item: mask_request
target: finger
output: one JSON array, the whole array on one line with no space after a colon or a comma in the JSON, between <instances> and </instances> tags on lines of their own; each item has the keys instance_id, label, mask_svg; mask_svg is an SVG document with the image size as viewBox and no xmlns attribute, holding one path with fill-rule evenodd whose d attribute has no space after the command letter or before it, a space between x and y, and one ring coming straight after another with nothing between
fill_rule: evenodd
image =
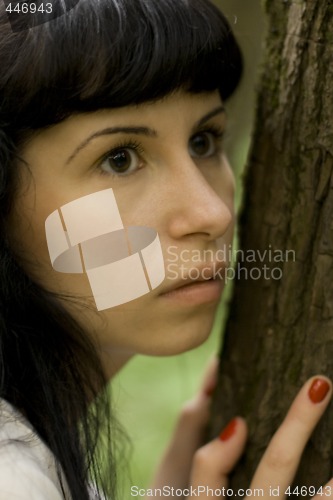
<instances>
[{"instance_id":1,"label":"finger","mask_svg":"<svg viewBox=\"0 0 333 500\"><path fill-rule=\"evenodd\" d=\"M188 485L188 481L192 465L192 462L195 451L202 445L206 426L210 415L209 411L211 400L210 396L216 384L218 365L218 359L215 355L210 361L207 367L200 390L195 397L184 405L177 422L169 445L156 472L153 484L154 487L161 487L161 485L171 485L175 488L181 489Z\"/></svg>"},{"instance_id":2,"label":"finger","mask_svg":"<svg viewBox=\"0 0 333 500\"><path fill-rule=\"evenodd\" d=\"M332 479L324 486L316 489L317 494L315 496L311 497L314 500L323 500L323 498L332 497L333 497L333 479ZM310 492L309 492L310 494L312 493Z\"/></svg>"},{"instance_id":3,"label":"finger","mask_svg":"<svg viewBox=\"0 0 333 500\"><path fill-rule=\"evenodd\" d=\"M155 475L154 483L154 487L159 487L162 485L169 485L181 489L188 485L189 476L191 470L193 457L195 452L203 442L204 432L209 416L210 398L200 392L196 398L186 403L181 412L177 422L169 445L163 457L160 465Z\"/></svg>"},{"instance_id":4,"label":"finger","mask_svg":"<svg viewBox=\"0 0 333 500\"><path fill-rule=\"evenodd\" d=\"M227 477L242 454L245 445L247 434L247 428L244 420L238 417L231 421L218 438L210 442L206 445L202 447L195 453L190 478L190 484L194 492L199 493L202 500L212 497L211 490L221 490L223 487L227 487Z\"/></svg>"},{"instance_id":5,"label":"finger","mask_svg":"<svg viewBox=\"0 0 333 500\"><path fill-rule=\"evenodd\" d=\"M284 497L284 493L287 488L292 482L298 466L304 448L309 438L320 418L323 414L328 404L332 394L332 384L325 376L317 376L309 380L299 392L282 424L273 437L258 467L250 487L255 488L259 487L264 489L265 497L269 498L269 486L275 488L280 487L281 497Z\"/></svg>"}]
</instances>

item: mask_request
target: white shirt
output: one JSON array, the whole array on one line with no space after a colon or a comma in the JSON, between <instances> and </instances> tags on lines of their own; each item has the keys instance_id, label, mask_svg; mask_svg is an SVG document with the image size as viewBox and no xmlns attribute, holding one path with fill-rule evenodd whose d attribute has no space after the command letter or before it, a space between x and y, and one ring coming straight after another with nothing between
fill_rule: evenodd
<instances>
[{"instance_id":1,"label":"white shirt","mask_svg":"<svg viewBox=\"0 0 333 500\"><path fill-rule=\"evenodd\" d=\"M57 473L55 457L41 439L37 436L32 427L22 414L5 400L0 399L0 500L65 500ZM67 498L71 498L65 480L63 480Z\"/></svg>"}]
</instances>

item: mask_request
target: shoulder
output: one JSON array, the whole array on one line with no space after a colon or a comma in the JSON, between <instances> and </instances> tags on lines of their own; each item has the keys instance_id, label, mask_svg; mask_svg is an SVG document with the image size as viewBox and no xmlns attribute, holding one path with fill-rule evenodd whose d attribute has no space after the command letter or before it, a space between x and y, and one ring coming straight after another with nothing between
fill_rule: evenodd
<instances>
[{"instance_id":1,"label":"shoulder","mask_svg":"<svg viewBox=\"0 0 333 500\"><path fill-rule=\"evenodd\" d=\"M29 423L17 409L4 400L0 398L0 498L6 498L27 500L31 499L38 500L60 500L64 499L57 473L57 467L55 458L49 449L37 435Z\"/></svg>"}]
</instances>

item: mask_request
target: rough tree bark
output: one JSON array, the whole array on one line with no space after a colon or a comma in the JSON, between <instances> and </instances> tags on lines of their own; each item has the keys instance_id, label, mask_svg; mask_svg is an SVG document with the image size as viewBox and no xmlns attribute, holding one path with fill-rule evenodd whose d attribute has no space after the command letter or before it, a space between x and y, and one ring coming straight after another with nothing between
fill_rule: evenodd
<instances>
[{"instance_id":1,"label":"rough tree bark","mask_svg":"<svg viewBox=\"0 0 333 500\"><path fill-rule=\"evenodd\" d=\"M240 222L240 245L243 250L256 250L256 262L240 262L250 272L255 266L261 269L261 279L245 279L245 270L240 273L241 278L236 282L226 329L219 384L214 403L211 431L213 436L235 415L246 416L250 431L248 450L231 478L231 487L248 487L255 468L269 440L281 421L300 386L312 374L323 373L333 377L333 84L333 0L265 0L269 26L258 99L255 133L245 180L246 191ZM321 486L331 477L333 466L333 408L330 408L315 431L303 458L295 484ZM276 249L284 252L283 262L270 261L260 262L260 255L269 250L277 257ZM273 279L270 274L277 266L282 273L282 279ZM286 257L285 250L294 250L296 259ZM265 279L263 265L269 266L265 274L272 279Z\"/></svg>"}]
</instances>

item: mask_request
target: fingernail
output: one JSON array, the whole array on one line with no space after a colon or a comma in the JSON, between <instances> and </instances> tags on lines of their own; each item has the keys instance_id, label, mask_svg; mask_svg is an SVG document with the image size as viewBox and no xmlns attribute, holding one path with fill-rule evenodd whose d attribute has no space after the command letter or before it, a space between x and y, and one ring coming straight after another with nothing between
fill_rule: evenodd
<instances>
[{"instance_id":1,"label":"fingernail","mask_svg":"<svg viewBox=\"0 0 333 500\"><path fill-rule=\"evenodd\" d=\"M226 441L232 437L235 433L237 425L237 420L235 417L234 419L229 422L229 423L224 429L219 436L219 439L222 441Z\"/></svg>"},{"instance_id":2,"label":"fingernail","mask_svg":"<svg viewBox=\"0 0 333 500\"><path fill-rule=\"evenodd\" d=\"M323 401L328 393L330 389L330 385L326 380L317 378L313 382L309 390L309 396L310 400L314 403L319 403Z\"/></svg>"}]
</instances>

